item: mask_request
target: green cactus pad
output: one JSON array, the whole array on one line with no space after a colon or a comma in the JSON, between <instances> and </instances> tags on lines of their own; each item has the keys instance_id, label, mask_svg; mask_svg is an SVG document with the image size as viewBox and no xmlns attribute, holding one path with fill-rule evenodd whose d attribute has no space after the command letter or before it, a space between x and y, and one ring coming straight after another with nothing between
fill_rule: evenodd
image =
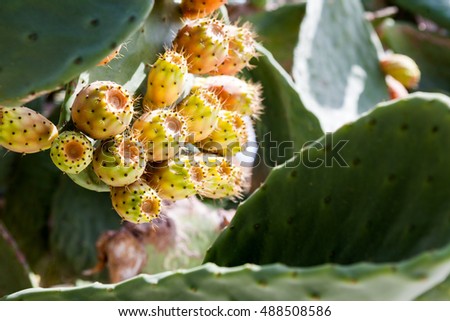
<instances>
[{"instance_id":1,"label":"green cactus pad","mask_svg":"<svg viewBox=\"0 0 450 321\"><path fill-rule=\"evenodd\" d=\"M71 288L29 289L7 296L3 300L151 300L285 300L321 300L325 301L338 300L411 300L443 280L450 270L450 247L415 257L399 264L381 264L361 263L344 267L337 265L327 265L310 268L293 268L278 264L264 266L248 265L231 268L218 267L210 263L188 270L181 270L153 275L142 275L115 285L104 285L97 283L87 286Z\"/></svg>"},{"instance_id":2,"label":"green cactus pad","mask_svg":"<svg viewBox=\"0 0 450 321\"><path fill-rule=\"evenodd\" d=\"M404 99L382 104L371 113L310 145L285 164L274 169L264 184L245 202L240 206L235 217L208 252L205 260L224 266L234 266L246 263L265 264L279 262L294 266L310 266L327 263L351 264L359 261L380 262L398 262L423 252L430 251L443 247L450 242L450 173L448 166L450 159L450 98L444 95L417 93Z\"/></svg>"},{"instance_id":3,"label":"green cactus pad","mask_svg":"<svg viewBox=\"0 0 450 321\"><path fill-rule=\"evenodd\" d=\"M7 44L7 50L2 50L0 56L0 104L15 104L28 100L42 92L52 90L70 80L85 70L95 65L119 45L133 32L138 28L143 20L149 13L153 4L153 0L132 0L128 1L114 0L97 1L89 0L72 1L4 0L1 5L0 16L1 25L0 30L1 44Z\"/></svg>"}]
</instances>

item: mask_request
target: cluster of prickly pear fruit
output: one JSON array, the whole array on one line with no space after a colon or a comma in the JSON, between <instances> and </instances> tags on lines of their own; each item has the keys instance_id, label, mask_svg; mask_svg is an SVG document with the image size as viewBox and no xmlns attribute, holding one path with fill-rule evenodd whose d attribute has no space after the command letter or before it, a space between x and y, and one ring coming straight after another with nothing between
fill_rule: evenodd
<instances>
[{"instance_id":1,"label":"cluster of prickly pear fruit","mask_svg":"<svg viewBox=\"0 0 450 321\"><path fill-rule=\"evenodd\" d=\"M76 176L88 170L110 188L112 205L122 218L135 223L148 222L157 217L161 210L162 200L175 201L195 195L210 198L237 198L242 195L247 180L242 169L234 159L235 154L243 150L248 142L248 131L261 112L260 86L235 77L241 70L250 66L249 62L256 54L254 35L249 24L229 25L213 14L226 0L204 2L191 0L180 3L184 18L183 25L175 36L171 47L162 52L148 72L146 91L141 102L122 86L111 81L96 81L86 85L76 93L70 111L71 121L63 125L59 134L55 126L41 115L24 107L18 108L0 108L0 145L17 152L30 153L50 148L50 157L55 165L77 182ZM121 45L97 65L106 65L113 59L118 58Z\"/></svg>"}]
</instances>

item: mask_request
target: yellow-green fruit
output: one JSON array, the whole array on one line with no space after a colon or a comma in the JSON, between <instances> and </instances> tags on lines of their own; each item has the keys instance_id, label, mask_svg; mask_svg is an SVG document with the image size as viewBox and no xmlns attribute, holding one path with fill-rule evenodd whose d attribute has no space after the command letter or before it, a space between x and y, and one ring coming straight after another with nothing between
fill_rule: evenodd
<instances>
[{"instance_id":1,"label":"yellow-green fruit","mask_svg":"<svg viewBox=\"0 0 450 321\"><path fill-rule=\"evenodd\" d=\"M258 118L262 112L261 85L247 82L232 76L222 75L220 76L214 76L203 78L198 77L195 81L195 87L205 88L215 93L221 103L222 109L239 113L240 115L250 116L254 118Z\"/></svg>"},{"instance_id":2,"label":"yellow-green fruit","mask_svg":"<svg viewBox=\"0 0 450 321\"><path fill-rule=\"evenodd\" d=\"M148 184L157 191L158 195L163 199L175 201L178 200L183 199L196 194L196 188L194 183L191 178L191 167L187 161L175 160L169 160L169 161L153 165L153 167L149 168L149 173L146 177Z\"/></svg>"},{"instance_id":3,"label":"yellow-green fruit","mask_svg":"<svg viewBox=\"0 0 450 321\"><path fill-rule=\"evenodd\" d=\"M224 61L228 53L229 43L224 23L214 19L203 18L196 20L189 20L185 21L185 26L178 32L176 37L173 42L174 49L178 52L182 53L186 58L188 63L189 72L195 74L206 74L215 69Z\"/></svg>"},{"instance_id":4,"label":"yellow-green fruit","mask_svg":"<svg viewBox=\"0 0 450 321\"><path fill-rule=\"evenodd\" d=\"M187 61L182 54L172 50L167 50L155 63L152 67L149 73L147 83L147 90L144 99L143 104L146 109L154 109L161 108L172 105L176 102L183 92L188 72L188 66Z\"/></svg>"},{"instance_id":5,"label":"yellow-green fruit","mask_svg":"<svg viewBox=\"0 0 450 321\"><path fill-rule=\"evenodd\" d=\"M229 38L229 47L227 55L223 62L215 69L210 73L216 75L235 75L245 68L250 66L250 61L252 58L257 56L255 36L248 22L241 27L230 25L226 27L227 34Z\"/></svg>"},{"instance_id":6,"label":"yellow-green fruit","mask_svg":"<svg viewBox=\"0 0 450 321\"><path fill-rule=\"evenodd\" d=\"M140 178L144 172L146 164L146 153L141 143L132 137L127 137L122 135L118 135L113 139L101 142L101 143L94 153L93 168L98 177L105 183L111 186L123 186L131 184Z\"/></svg>"},{"instance_id":7,"label":"yellow-green fruit","mask_svg":"<svg viewBox=\"0 0 450 321\"><path fill-rule=\"evenodd\" d=\"M51 147L52 143L58 134L56 126L50 121L42 115L26 107L19 107L9 108L0 106L0 145L9 150L20 153L33 153L48 149Z\"/></svg>"},{"instance_id":8,"label":"yellow-green fruit","mask_svg":"<svg viewBox=\"0 0 450 321\"><path fill-rule=\"evenodd\" d=\"M200 154L195 156L196 164L191 166L197 169L198 177L201 175L201 179L197 179L196 182L197 193L202 196L215 199L226 198L238 198L242 197L242 193L246 184L246 180L242 169L238 166L236 166L223 157L220 157L216 155Z\"/></svg>"},{"instance_id":9,"label":"yellow-green fruit","mask_svg":"<svg viewBox=\"0 0 450 321\"><path fill-rule=\"evenodd\" d=\"M380 64L382 69L384 73L391 76L398 81L404 86L409 89L416 88L419 82L421 74L418 66L413 59L407 56L400 54L391 54L386 56L381 60Z\"/></svg>"},{"instance_id":10,"label":"yellow-green fruit","mask_svg":"<svg viewBox=\"0 0 450 321\"><path fill-rule=\"evenodd\" d=\"M143 144L147 154L147 159L152 162L156 161L160 161L172 158L178 153L181 144L185 142L188 134L187 125L183 117L179 113L169 110L157 109L144 114L134 122L132 129L133 136Z\"/></svg>"},{"instance_id":11,"label":"yellow-green fruit","mask_svg":"<svg viewBox=\"0 0 450 321\"><path fill-rule=\"evenodd\" d=\"M217 120L218 114L221 108L221 104L216 94L209 90L200 88L192 91L175 109L185 118L189 134L189 141L196 142L205 139L214 129L215 124Z\"/></svg>"},{"instance_id":12,"label":"yellow-green fruit","mask_svg":"<svg viewBox=\"0 0 450 321\"><path fill-rule=\"evenodd\" d=\"M153 189L143 180L139 180L131 184L123 187L111 187L111 197L113 206L117 213L121 216L123 220L129 221L135 223L143 223L150 222L159 216L161 211L161 199Z\"/></svg>"},{"instance_id":13,"label":"yellow-green fruit","mask_svg":"<svg viewBox=\"0 0 450 321\"><path fill-rule=\"evenodd\" d=\"M84 170L91 162L93 157L93 147L91 141L82 133L71 131L67 131L60 134L53 142L50 152L50 156L54 164L62 171L69 174L77 174Z\"/></svg>"},{"instance_id":14,"label":"yellow-green fruit","mask_svg":"<svg viewBox=\"0 0 450 321\"><path fill-rule=\"evenodd\" d=\"M216 10L221 6L227 3L227 0L182 0L181 3L181 9L184 17L190 19L197 19L208 16Z\"/></svg>"},{"instance_id":15,"label":"yellow-green fruit","mask_svg":"<svg viewBox=\"0 0 450 321\"><path fill-rule=\"evenodd\" d=\"M223 110L220 111L216 125L212 133L205 139L199 142L198 145L201 149L212 153L216 153L225 156L230 156L235 154L245 148L245 146L248 142L248 137L246 123L238 113Z\"/></svg>"},{"instance_id":16,"label":"yellow-green fruit","mask_svg":"<svg viewBox=\"0 0 450 321\"><path fill-rule=\"evenodd\" d=\"M111 138L123 132L129 125L133 117L133 103L131 98L127 91L121 86L115 83L108 81L96 81L83 88L77 95L71 110L72 119L76 127L94 139L104 139Z\"/></svg>"}]
</instances>

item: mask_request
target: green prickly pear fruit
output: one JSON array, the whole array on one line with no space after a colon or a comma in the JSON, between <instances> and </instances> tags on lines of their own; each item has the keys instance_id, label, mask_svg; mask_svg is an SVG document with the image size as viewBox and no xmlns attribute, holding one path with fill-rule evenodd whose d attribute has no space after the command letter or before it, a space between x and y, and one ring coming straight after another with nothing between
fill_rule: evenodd
<instances>
[{"instance_id":1,"label":"green prickly pear fruit","mask_svg":"<svg viewBox=\"0 0 450 321\"><path fill-rule=\"evenodd\" d=\"M173 158L178 151L181 143L185 142L188 136L187 125L183 116L176 112L168 110L157 109L144 114L134 122L132 129L133 136L143 144L145 149L147 152L147 160L152 162L161 161L168 159Z\"/></svg>"},{"instance_id":2,"label":"green prickly pear fruit","mask_svg":"<svg viewBox=\"0 0 450 321\"><path fill-rule=\"evenodd\" d=\"M222 75L220 76L214 76L203 78L198 77L195 81L195 86L208 89L217 95L221 103L222 109L239 113L240 115L250 116L254 118L258 118L262 112L261 85L247 82L232 76Z\"/></svg>"},{"instance_id":3,"label":"green prickly pear fruit","mask_svg":"<svg viewBox=\"0 0 450 321\"><path fill-rule=\"evenodd\" d=\"M146 180L150 186L156 190L158 194L162 199L175 201L178 200L183 199L196 194L196 188L195 183L191 178L191 167L188 161L176 160L173 159L156 165L149 169L149 173L146 177Z\"/></svg>"},{"instance_id":4,"label":"green prickly pear fruit","mask_svg":"<svg viewBox=\"0 0 450 321\"><path fill-rule=\"evenodd\" d=\"M199 147L204 150L212 153L216 153L225 156L231 156L242 150L248 142L247 124L243 118L238 113L223 110L220 111L216 125L212 133L205 139L199 142L198 143Z\"/></svg>"},{"instance_id":5,"label":"green prickly pear fruit","mask_svg":"<svg viewBox=\"0 0 450 321\"><path fill-rule=\"evenodd\" d=\"M50 156L54 164L62 171L69 174L77 174L84 170L91 162L93 157L93 147L91 141L82 133L71 131L67 131L60 134L53 142L50 152Z\"/></svg>"},{"instance_id":6,"label":"green prickly pear fruit","mask_svg":"<svg viewBox=\"0 0 450 321\"><path fill-rule=\"evenodd\" d=\"M181 0L181 8L184 18L193 19L197 19L205 17L211 14L221 6L227 3L227 0L207 0L209 1L201 0Z\"/></svg>"},{"instance_id":7,"label":"green prickly pear fruit","mask_svg":"<svg viewBox=\"0 0 450 321\"><path fill-rule=\"evenodd\" d=\"M121 187L111 187L111 196L113 207L122 219L134 223L143 223L150 222L159 216L161 211L161 198L157 195L156 191L149 186L145 181L140 179L129 185Z\"/></svg>"},{"instance_id":8,"label":"green prickly pear fruit","mask_svg":"<svg viewBox=\"0 0 450 321\"><path fill-rule=\"evenodd\" d=\"M96 65L98 66L102 66L106 65L112 60L117 57L121 49L122 45L120 45L111 53L103 59Z\"/></svg>"},{"instance_id":9,"label":"green prickly pear fruit","mask_svg":"<svg viewBox=\"0 0 450 321\"><path fill-rule=\"evenodd\" d=\"M72 119L76 127L94 139L104 139L111 138L123 132L129 125L133 117L133 103L132 99L126 90L121 86L113 82L107 81L96 81L85 87L77 94L71 110Z\"/></svg>"},{"instance_id":10,"label":"green prickly pear fruit","mask_svg":"<svg viewBox=\"0 0 450 321\"><path fill-rule=\"evenodd\" d=\"M176 37L173 42L174 49L184 55L188 62L189 73L197 74L206 74L215 69L224 61L227 55L229 47L229 41L226 33L226 29L224 23L215 19L202 18L197 20L187 20L185 26L179 30Z\"/></svg>"},{"instance_id":11,"label":"green prickly pear fruit","mask_svg":"<svg viewBox=\"0 0 450 321\"><path fill-rule=\"evenodd\" d=\"M255 34L252 30L250 23L246 23L241 27L233 25L229 25L225 28L229 37L229 47L227 55L225 59L211 74L218 75L235 75L245 68L250 66L250 61L252 58L257 56Z\"/></svg>"},{"instance_id":12,"label":"green prickly pear fruit","mask_svg":"<svg viewBox=\"0 0 450 321\"><path fill-rule=\"evenodd\" d=\"M141 142L132 137L128 137L123 135L118 135L115 138L102 142L99 147L95 150L93 162L93 168L98 177L105 183L111 186L123 186L131 184L140 178L144 172L146 164L146 153Z\"/></svg>"},{"instance_id":13,"label":"green prickly pear fruit","mask_svg":"<svg viewBox=\"0 0 450 321\"><path fill-rule=\"evenodd\" d=\"M0 106L0 145L9 150L20 153L33 153L48 149L50 148L52 143L58 134L58 130L54 124L42 115L26 107L19 107L9 108Z\"/></svg>"},{"instance_id":14,"label":"green prickly pear fruit","mask_svg":"<svg viewBox=\"0 0 450 321\"><path fill-rule=\"evenodd\" d=\"M196 185L198 195L213 199L228 198L241 198L243 192L247 186L247 180L241 167L233 165L232 163L223 157L209 154L199 154L195 156L196 163L192 167L197 169L198 177Z\"/></svg>"},{"instance_id":15,"label":"green prickly pear fruit","mask_svg":"<svg viewBox=\"0 0 450 321\"><path fill-rule=\"evenodd\" d=\"M185 118L189 134L189 140L196 142L205 139L214 129L215 124L217 120L218 114L221 108L221 104L217 96L213 92L206 89L199 88L192 91L175 109Z\"/></svg>"},{"instance_id":16,"label":"green prickly pear fruit","mask_svg":"<svg viewBox=\"0 0 450 321\"><path fill-rule=\"evenodd\" d=\"M147 83L147 89L143 104L146 109L153 109L162 108L166 106L169 106L176 102L183 92L188 72L188 65L187 61L182 54L172 50L167 50L155 63L149 73Z\"/></svg>"},{"instance_id":17,"label":"green prickly pear fruit","mask_svg":"<svg viewBox=\"0 0 450 321\"><path fill-rule=\"evenodd\" d=\"M419 82L421 74L418 66L413 59L405 55L399 54L389 54L382 59L380 63L382 69L385 74L391 76L398 81L404 86L408 89L416 88Z\"/></svg>"}]
</instances>

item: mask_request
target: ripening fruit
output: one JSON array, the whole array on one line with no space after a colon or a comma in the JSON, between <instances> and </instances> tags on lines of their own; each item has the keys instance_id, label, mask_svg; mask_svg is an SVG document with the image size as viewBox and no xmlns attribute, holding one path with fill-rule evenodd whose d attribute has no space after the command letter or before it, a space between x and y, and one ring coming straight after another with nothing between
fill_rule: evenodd
<instances>
[{"instance_id":1,"label":"ripening fruit","mask_svg":"<svg viewBox=\"0 0 450 321\"><path fill-rule=\"evenodd\" d=\"M229 38L229 47L227 55L224 61L215 69L210 73L216 75L235 75L245 68L250 66L250 61L252 58L257 56L256 47L255 35L251 28L250 24L246 23L241 27L230 25L226 26L227 34Z\"/></svg>"},{"instance_id":2,"label":"ripening fruit","mask_svg":"<svg viewBox=\"0 0 450 321\"><path fill-rule=\"evenodd\" d=\"M113 206L117 213L121 216L123 220L129 221L135 223L141 223L150 222L159 216L161 211L161 199L153 189L143 180L139 180L127 186L119 187L111 187L111 197Z\"/></svg>"},{"instance_id":3,"label":"ripening fruit","mask_svg":"<svg viewBox=\"0 0 450 321\"><path fill-rule=\"evenodd\" d=\"M58 130L54 124L42 115L26 107L19 107L9 108L0 106L0 145L9 150L20 153L33 153L48 149L50 148L52 143L58 134Z\"/></svg>"},{"instance_id":4,"label":"ripening fruit","mask_svg":"<svg viewBox=\"0 0 450 321\"><path fill-rule=\"evenodd\" d=\"M84 170L92 161L93 153L93 147L91 141L82 133L71 131L67 131L60 134L54 141L51 147L50 156L54 164L62 171L69 174L77 174Z\"/></svg>"},{"instance_id":5,"label":"ripening fruit","mask_svg":"<svg viewBox=\"0 0 450 321\"><path fill-rule=\"evenodd\" d=\"M216 94L221 103L222 109L239 113L240 115L250 116L254 118L258 118L262 112L261 86L258 84L249 83L235 77L223 75L224 76L214 76L203 78L198 77L195 81L195 86L202 88L206 88Z\"/></svg>"},{"instance_id":6,"label":"ripening fruit","mask_svg":"<svg viewBox=\"0 0 450 321\"><path fill-rule=\"evenodd\" d=\"M227 3L227 0L182 0L181 3L181 8L183 15L183 17L191 19L197 19L205 17L212 13L221 6Z\"/></svg>"},{"instance_id":7,"label":"ripening fruit","mask_svg":"<svg viewBox=\"0 0 450 321\"><path fill-rule=\"evenodd\" d=\"M121 45L118 47L111 53L98 63L97 66L102 66L106 65L112 60L116 57L117 57L120 51L122 46Z\"/></svg>"},{"instance_id":8,"label":"ripening fruit","mask_svg":"<svg viewBox=\"0 0 450 321\"><path fill-rule=\"evenodd\" d=\"M196 164L191 166L197 169L198 176L199 178L201 172L201 179L198 179L196 186L198 194L202 196L215 199L224 198L241 198L246 182L242 168L233 164L223 157L209 154L199 154L195 156Z\"/></svg>"},{"instance_id":9,"label":"ripening fruit","mask_svg":"<svg viewBox=\"0 0 450 321\"><path fill-rule=\"evenodd\" d=\"M137 138L144 146L144 148L147 152L147 160L152 162L166 160L174 157L179 150L180 144L186 141L188 133L186 123L184 119L179 113L168 110L157 109L144 114L134 122L132 129L133 136Z\"/></svg>"},{"instance_id":10,"label":"ripening fruit","mask_svg":"<svg viewBox=\"0 0 450 321\"><path fill-rule=\"evenodd\" d=\"M218 114L221 108L221 104L217 96L213 92L206 89L199 88L192 91L175 109L185 118L189 134L189 140L195 142L205 139L214 129L215 124L217 120Z\"/></svg>"},{"instance_id":11,"label":"ripening fruit","mask_svg":"<svg viewBox=\"0 0 450 321\"><path fill-rule=\"evenodd\" d=\"M200 148L208 152L220 154L224 156L231 156L242 150L248 142L248 137L246 123L239 114L232 112L223 110L220 111L216 125L212 133L205 139L199 142L198 144Z\"/></svg>"},{"instance_id":12,"label":"ripening fruit","mask_svg":"<svg viewBox=\"0 0 450 321\"><path fill-rule=\"evenodd\" d=\"M224 23L219 20L204 18L196 20L187 20L185 26L179 30L176 37L173 42L174 49L178 52L182 53L186 58L188 63L189 72L195 74L206 74L219 66L227 56L229 45Z\"/></svg>"},{"instance_id":13,"label":"ripening fruit","mask_svg":"<svg viewBox=\"0 0 450 321\"><path fill-rule=\"evenodd\" d=\"M150 186L156 190L159 196L163 199L176 201L196 194L196 187L190 176L191 168L188 161L175 160L173 159L166 162L155 164L149 169L149 173L146 177L146 180Z\"/></svg>"},{"instance_id":14,"label":"ripening fruit","mask_svg":"<svg viewBox=\"0 0 450 321\"><path fill-rule=\"evenodd\" d=\"M96 81L83 88L77 95L71 110L72 119L76 127L94 139L104 139L111 138L118 134L122 133L129 125L133 116L133 105L131 97L123 87L115 83L108 81Z\"/></svg>"},{"instance_id":15,"label":"ripening fruit","mask_svg":"<svg viewBox=\"0 0 450 321\"><path fill-rule=\"evenodd\" d=\"M144 172L146 164L146 153L141 143L132 137L127 137L123 135L119 135L114 138L101 143L94 153L93 168L98 177L105 183L111 186L123 186L131 184L140 178Z\"/></svg>"},{"instance_id":16,"label":"ripening fruit","mask_svg":"<svg viewBox=\"0 0 450 321\"><path fill-rule=\"evenodd\" d=\"M421 74L418 66L413 59L407 56L400 54L391 54L386 56L381 60L380 64L383 71L386 75L390 75L408 89L416 88L419 82Z\"/></svg>"},{"instance_id":17,"label":"ripening fruit","mask_svg":"<svg viewBox=\"0 0 450 321\"><path fill-rule=\"evenodd\" d=\"M188 72L188 66L187 61L182 54L172 50L167 50L155 63L149 73L147 83L147 89L143 103L144 107L148 109L156 109L171 105L176 102L183 92Z\"/></svg>"}]
</instances>

